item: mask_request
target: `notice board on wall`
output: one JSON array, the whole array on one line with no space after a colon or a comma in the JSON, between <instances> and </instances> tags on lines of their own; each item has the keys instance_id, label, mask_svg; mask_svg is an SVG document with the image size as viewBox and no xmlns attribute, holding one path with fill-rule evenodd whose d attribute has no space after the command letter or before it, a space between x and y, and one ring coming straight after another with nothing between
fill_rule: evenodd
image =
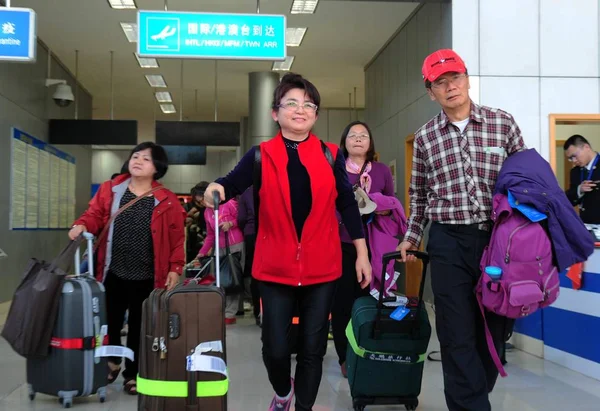
<instances>
[{"instance_id":1,"label":"notice board on wall","mask_svg":"<svg viewBox=\"0 0 600 411\"><path fill-rule=\"evenodd\" d=\"M70 227L75 218L76 170L76 162L74 157L20 130L13 128L11 142L11 195L9 221L10 230L49 230L66 229Z\"/></svg>"}]
</instances>

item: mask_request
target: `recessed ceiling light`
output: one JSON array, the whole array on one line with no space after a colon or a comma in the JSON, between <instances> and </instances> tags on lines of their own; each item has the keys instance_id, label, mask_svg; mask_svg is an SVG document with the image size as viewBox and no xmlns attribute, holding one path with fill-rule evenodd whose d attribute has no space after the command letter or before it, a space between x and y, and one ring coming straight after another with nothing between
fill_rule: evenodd
<instances>
[{"instance_id":1,"label":"recessed ceiling light","mask_svg":"<svg viewBox=\"0 0 600 411\"><path fill-rule=\"evenodd\" d=\"M146 78L151 87L160 88L165 88L168 86L167 85L162 75L145 75Z\"/></svg>"},{"instance_id":2,"label":"recessed ceiling light","mask_svg":"<svg viewBox=\"0 0 600 411\"><path fill-rule=\"evenodd\" d=\"M171 114L176 113L176 109L174 105L172 104L161 104L160 106L163 113L167 114Z\"/></svg>"},{"instance_id":3,"label":"recessed ceiling light","mask_svg":"<svg viewBox=\"0 0 600 411\"><path fill-rule=\"evenodd\" d=\"M171 92L156 92L155 95L156 98L159 103L172 103L172 97L170 93Z\"/></svg>"},{"instance_id":4,"label":"recessed ceiling light","mask_svg":"<svg viewBox=\"0 0 600 411\"><path fill-rule=\"evenodd\" d=\"M300 46L307 30L307 28L286 28L286 46L292 47L296 47Z\"/></svg>"},{"instance_id":5,"label":"recessed ceiling light","mask_svg":"<svg viewBox=\"0 0 600 411\"><path fill-rule=\"evenodd\" d=\"M120 22L121 26L124 33L128 40L128 41L132 43L137 42L138 34L138 28L136 23Z\"/></svg>"},{"instance_id":6,"label":"recessed ceiling light","mask_svg":"<svg viewBox=\"0 0 600 411\"><path fill-rule=\"evenodd\" d=\"M108 0L110 6L114 9L136 9L137 7L135 0Z\"/></svg>"},{"instance_id":7,"label":"recessed ceiling light","mask_svg":"<svg viewBox=\"0 0 600 411\"><path fill-rule=\"evenodd\" d=\"M133 53L138 62L141 68L157 68L160 66L155 58L148 58L140 57L137 53Z\"/></svg>"},{"instance_id":8,"label":"recessed ceiling light","mask_svg":"<svg viewBox=\"0 0 600 411\"><path fill-rule=\"evenodd\" d=\"M294 0L292 4L291 14L313 14L318 4L319 0Z\"/></svg>"},{"instance_id":9,"label":"recessed ceiling light","mask_svg":"<svg viewBox=\"0 0 600 411\"><path fill-rule=\"evenodd\" d=\"M290 70L294 60L294 56L289 56L283 61L274 62L273 65L272 70L275 71L288 71Z\"/></svg>"}]
</instances>

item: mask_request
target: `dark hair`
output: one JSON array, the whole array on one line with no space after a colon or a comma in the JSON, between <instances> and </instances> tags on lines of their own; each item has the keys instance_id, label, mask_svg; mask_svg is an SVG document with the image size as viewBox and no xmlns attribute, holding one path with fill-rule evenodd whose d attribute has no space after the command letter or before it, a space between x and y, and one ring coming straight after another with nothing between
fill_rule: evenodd
<instances>
[{"instance_id":1,"label":"dark hair","mask_svg":"<svg viewBox=\"0 0 600 411\"><path fill-rule=\"evenodd\" d=\"M425 84L426 89L431 89L432 85L432 82L428 80L427 81L426 79ZM468 69L467 71L466 69L464 74L468 77Z\"/></svg>"},{"instance_id":2,"label":"dark hair","mask_svg":"<svg viewBox=\"0 0 600 411\"><path fill-rule=\"evenodd\" d=\"M111 176L110 180L112 180L119 176L121 173L115 173Z\"/></svg>"},{"instance_id":3,"label":"dark hair","mask_svg":"<svg viewBox=\"0 0 600 411\"><path fill-rule=\"evenodd\" d=\"M158 180L162 178L167 173L168 167L168 158L166 153L163 147L152 142L143 142L137 146L131 151L130 155L126 164L127 166L133 155L138 152L148 149L150 149L153 163L156 170L156 172L153 176L154 180Z\"/></svg>"},{"instance_id":4,"label":"dark hair","mask_svg":"<svg viewBox=\"0 0 600 411\"><path fill-rule=\"evenodd\" d=\"M316 87L309 81L303 78L301 75L293 73L288 73L283 76L279 84L275 90L272 105L272 109L277 112L282 99L291 89L302 89L312 102L319 107L320 105L320 95Z\"/></svg>"},{"instance_id":5,"label":"dark hair","mask_svg":"<svg viewBox=\"0 0 600 411\"><path fill-rule=\"evenodd\" d=\"M584 137L578 134L575 134L568 138L565 142L563 148L566 152L571 146L576 146L580 147L587 144L591 147L591 146L588 140Z\"/></svg>"},{"instance_id":6,"label":"dark hair","mask_svg":"<svg viewBox=\"0 0 600 411\"><path fill-rule=\"evenodd\" d=\"M194 186L191 190L191 195L192 197L199 196L204 196L204 194L209 184L210 183L206 181L202 181Z\"/></svg>"},{"instance_id":7,"label":"dark hair","mask_svg":"<svg viewBox=\"0 0 600 411\"><path fill-rule=\"evenodd\" d=\"M354 121L347 125L342 134L340 142L340 148L341 148L345 158L347 158L349 154L346 147L346 140L349 132L352 127L357 125L361 125L366 128L370 138L370 145L368 150L366 154L366 161L370 162L374 161L375 151L375 145L372 132L369 126L365 123L361 121Z\"/></svg>"}]
</instances>

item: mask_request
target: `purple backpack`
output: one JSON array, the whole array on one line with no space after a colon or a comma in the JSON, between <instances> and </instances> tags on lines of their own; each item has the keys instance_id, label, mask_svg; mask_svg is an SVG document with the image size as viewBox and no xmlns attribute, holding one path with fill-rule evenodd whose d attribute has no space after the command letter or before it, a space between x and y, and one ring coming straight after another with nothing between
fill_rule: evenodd
<instances>
[{"instance_id":1,"label":"purple backpack","mask_svg":"<svg viewBox=\"0 0 600 411\"><path fill-rule=\"evenodd\" d=\"M483 315L484 308L501 316L516 319L527 316L539 309L549 306L559 297L559 277L557 268L553 262L552 245L547 233L539 223L531 221L519 211L511 207L506 196L502 194L496 194L493 199L493 209L492 218L495 222L490 241L483 254L480 265L482 274L476 288L476 294ZM489 350L500 373L503 377L507 375L502 366L495 349L491 335L486 325L486 334ZM485 268L490 266L502 269L501 279L494 280L487 274Z\"/></svg>"}]
</instances>

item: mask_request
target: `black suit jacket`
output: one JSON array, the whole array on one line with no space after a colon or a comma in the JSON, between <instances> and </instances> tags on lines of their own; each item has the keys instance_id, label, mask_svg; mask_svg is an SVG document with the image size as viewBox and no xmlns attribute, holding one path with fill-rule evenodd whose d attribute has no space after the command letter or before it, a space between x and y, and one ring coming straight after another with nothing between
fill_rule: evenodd
<instances>
[{"instance_id":1,"label":"black suit jacket","mask_svg":"<svg viewBox=\"0 0 600 411\"><path fill-rule=\"evenodd\" d=\"M595 190L584 194L581 198L578 197L577 190L582 181L587 179L588 171L585 167L574 167L570 173L570 186L566 193L567 196L573 205L580 205L580 217L584 223L593 224L600 224L600 182L597 186ZM596 165L592 171L591 181L596 181L600 180L600 158ZM581 178L583 169L583 179Z\"/></svg>"}]
</instances>

